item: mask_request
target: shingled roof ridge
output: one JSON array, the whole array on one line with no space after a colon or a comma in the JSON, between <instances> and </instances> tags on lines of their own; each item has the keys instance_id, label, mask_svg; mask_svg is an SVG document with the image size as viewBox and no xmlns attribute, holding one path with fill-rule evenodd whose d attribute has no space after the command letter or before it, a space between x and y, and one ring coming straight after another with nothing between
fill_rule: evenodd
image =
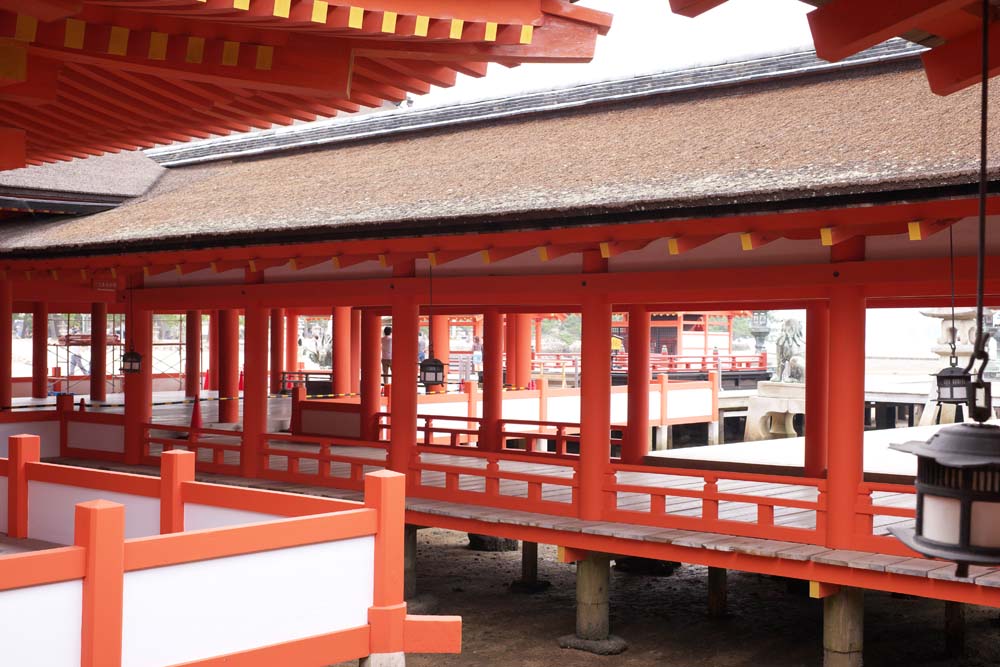
<instances>
[{"instance_id":1,"label":"shingled roof ridge","mask_svg":"<svg viewBox=\"0 0 1000 667\"><path fill-rule=\"evenodd\" d=\"M757 82L823 71L843 69L914 57L927 49L904 40L894 39L836 63L820 60L812 50L762 57L753 59L636 76L630 78L584 84L508 97L416 110L398 110L359 116L342 117L248 134L215 138L145 151L147 155L164 167L175 167L362 140L495 119L546 113L565 109L692 90Z\"/></svg>"}]
</instances>

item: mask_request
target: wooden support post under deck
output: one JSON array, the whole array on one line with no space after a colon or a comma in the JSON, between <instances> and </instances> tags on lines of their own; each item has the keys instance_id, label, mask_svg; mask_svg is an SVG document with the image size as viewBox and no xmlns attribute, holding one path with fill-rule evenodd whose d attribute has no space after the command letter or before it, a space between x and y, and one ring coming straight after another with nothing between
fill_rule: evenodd
<instances>
[{"instance_id":1,"label":"wooden support post under deck","mask_svg":"<svg viewBox=\"0 0 1000 667\"><path fill-rule=\"evenodd\" d=\"M576 589L577 599L576 632L577 637L587 640L604 640L610 635L609 606L610 560L608 554L589 553L586 559L577 562L577 576Z\"/></svg>"},{"instance_id":2,"label":"wooden support post under deck","mask_svg":"<svg viewBox=\"0 0 1000 667\"><path fill-rule=\"evenodd\" d=\"M219 387L219 311L213 309L209 314L209 350L208 381L207 388L213 391L217 391Z\"/></svg>"},{"instance_id":3,"label":"wooden support post under deck","mask_svg":"<svg viewBox=\"0 0 1000 667\"><path fill-rule=\"evenodd\" d=\"M531 314L518 313L514 315L515 335L515 357L513 361L517 382L515 386L525 388L529 386L531 381L531 362L532 358L531 351Z\"/></svg>"},{"instance_id":4,"label":"wooden support post under deck","mask_svg":"<svg viewBox=\"0 0 1000 667\"><path fill-rule=\"evenodd\" d=\"M965 615L965 605L959 602L945 601L944 606L944 624L946 653L949 657L958 658L964 655L965 649L966 622Z\"/></svg>"},{"instance_id":5,"label":"wooden support post under deck","mask_svg":"<svg viewBox=\"0 0 1000 667\"><path fill-rule=\"evenodd\" d=\"M201 343L202 325L201 310L188 310L185 317L185 396L191 398L196 398L200 396L201 384ZM94 365L92 361L92 375Z\"/></svg>"},{"instance_id":6,"label":"wooden support post under deck","mask_svg":"<svg viewBox=\"0 0 1000 667\"><path fill-rule=\"evenodd\" d=\"M581 415L581 428L578 477L579 517L584 520L598 520L602 517L605 475L610 472L610 439L611 307L600 294L588 297L583 305L582 320L582 351L581 356L582 374L580 395Z\"/></svg>"},{"instance_id":7,"label":"wooden support post under deck","mask_svg":"<svg viewBox=\"0 0 1000 667\"><path fill-rule=\"evenodd\" d=\"M361 354L361 311L355 308L351 313L350 367L350 392L353 394L360 394Z\"/></svg>"},{"instance_id":8,"label":"wooden support post under deck","mask_svg":"<svg viewBox=\"0 0 1000 667\"><path fill-rule=\"evenodd\" d=\"M268 312L262 306L248 305L245 310L244 383L243 414L243 443L240 462L242 476L250 478L257 476L268 419L268 375L267 370L268 348Z\"/></svg>"},{"instance_id":9,"label":"wooden support post under deck","mask_svg":"<svg viewBox=\"0 0 1000 667\"><path fill-rule=\"evenodd\" d=\"M142 456L144 435L143 425L152 419L152 315L150 311L135 310L131 313L133 321L126 321L126 349L135 351L142 357L140 373L128 373L124 375L124 433L125 463L129 465L139 465Z\"/></svg>"},{"instance_id":10,"label":"wooden support post under deck","mask_svg":"<svg viewBox=\"0 0 1000 667\"><path fill-rule=\"evenodd\" d=\"M35 302L33 306L32 346L32 398L45 398L48 394L48 352L47 348L48 330L48 310L46 302Z\"/></svg>"},{"instance_id":11,"label":"wooden support post under deck","mask_svg":"<svg viewBox=\"0 0 1000 667\"><path fill-rule=\"evenodd\" d=\"M298 370L299 353L298 338L298 314L294 311L290 310L286 310L285 325L286 329L285 336L285 354L284 369L289 372Z\"/></svg>"},{"instance_id":12,"label":"wooden support post under deck","mask_svg":"<svg viewBox=\"0 0 1000 667\"><path fill-rule=\"evenodd\" d=\"M91 401L106 401L106 362L107 340L107 304L103 302L93 302L91 308L91 340L90 381L89 393Z\"/></svg>"},{"instance_id":13,"label":"wooden support post under deck","mask_svg":"<svg viewBox=\"0 0 1000 667\"><path fill-rule=\"evenodd\" d=\"M429 333L430 347L429 352L443 363L445 368L445 376L447 379L450 359L450 324L448 315L434 315L430 317ZM447 387L438 385L428 388L434 391L444 391Z\"/></svg>"},{"instance_id":14,"label":"wooden support post under deck","mask_svg":"<svg viewBox=\"0 0 1000 667\"><path fill-rule=\"evenodd\" d=\"M269 390L270 394L279 394L282 389L282 375L285 369L284 363L285 359L285 340L284 309L274 308L270 310L270 356Z\"/></svg>"},{"instance_id":15,"label":"wooden support post under deck","mask_svg":"<svg viewBox=\"0 0 1000 667\"><path fill-rule=\"evenodd\" d=\"M825 302L816 302L808 305L806 327L806 389L805 438L804 471L806 476L815 478L824 476L827 465L827 440L829 424L828 420L830 331L829 303Z\"/></svg>"},{"instance_id":16,"label":"wooden support post under deck","mask_svg":"<svg viewBox=\"0 0 1000 667\"><path fill-rule=\"evenodd\" d=\"M823 627L824 667L862 667L863 658L864 591L860 589L844 587L838 593L824 598Z\"/></svg>"},{"instance_id":17,"label":"wooden support post under deck","mask_svg":"<svg viewBox=\"0 0 1000 667\"><path fill-rule=\"evenodd\" d=\"M503 366L502 353L503 331L503 316L497 309L489 309L484 313L483 358L483 403L481 428L479 436L480 447L487 451L499 451L501 446L499 435L499 423L502 417L503 385L502 378Z\"/></svg>"},{"instance_id":18,"label":"wooden support post under deck","mask_svg":"<svg viewBox=\"0 0 1000 667\"><path fill-rule=\"evenodd\" d=\"M851 549L855 527L855 505L857 501L857 490L863 476L863 420L865 360L865 300L860 287L845 285L832 288L829 315L831 326L829 341L829 393L827 473L827 537L825 546L837 549Z\"/></svg>"},{"instance_id":19,"label":"wooden support post under deck","mask_svg":"<svg viewBox=\"0 0 1000 667\"><path fill-rule=\"evenodd\" d=\"M349 394L351 386L350 356L351 332L351 308L346 306L338 306L333 308L332 341L333 352L332 359L332 392L336 394Z\"/></svg>"},{"instance_id":20,"label":"wooden support post under deck","mask_svg":"<svg viewBox=\"0 0 1000 667\"><path fill-rule=\"evenodd\" d=\"M376 415L381 409L381 356L380 352L381 342L381 317L374 311L367 309L362 312L361 353L362 371L360 381L361 438L365 440L372 441L377 439L378 433L376 422Z\"/></svg>"},{"instance_id":21,"label":"wooden support post under deck","mask_svg":"<svg viewBox=\"0 0 1000 667\"><path fill-rule=\"evenodd\" d=\"M7 410L12 404L12 352L13 308L13 291L11 282L5 279L0 281L0 410Z\"/></svg>"},{"instance_id":22,"label":"wooden support post under deck","mask_svg":"<svg viewBox=\"0 0 1000 667\"><path fill-rule=\"evenodd\" d=\"M725 568L713 567L708 567L708 608L709 616L716 618L725 616L727 612L727 571Z\"/></svg>"},{"instance_id":23,"label":"wooden support post under deck","mask_svg":"<svg viewBox=\"0 0 1000 667\"><path fill-rule=\"evenodd\" d=\"M415 451L417 435L417 341L419 330L419 306L407 297L397 297L392 304L393 349L392 358L391 442L388 460L390 470L406 473Z\"/></svg>"},{"instance_id":24,"label":"wooden support post under deck","mask_svg":"<svg viewBox=\"0 0 1000 667\"><path fill-rule=\"evenodd\" d=\"M234 309L225 309L218 311L218 348L219 352L218 367L218 389L220 401L218 403L218 423L235 423L239 421L239 391L238 387L239 375L239 327L238 312Z\"/></svg>"},{"instance_id":25,"label":"wooden support post under deck","mask_svg":"<svg viewBox=\"0 0 1000 667\"><path fill-rule=\"evenodd\" d=\"M628 412L627 425L621 454L622 462L629 464L640 464L649 451L651 439L651 430L649 424L649 402L651 377L650 368L650 315L644 306L634 306L629 310L628 349Z\"/></svg>"}]
</instances>

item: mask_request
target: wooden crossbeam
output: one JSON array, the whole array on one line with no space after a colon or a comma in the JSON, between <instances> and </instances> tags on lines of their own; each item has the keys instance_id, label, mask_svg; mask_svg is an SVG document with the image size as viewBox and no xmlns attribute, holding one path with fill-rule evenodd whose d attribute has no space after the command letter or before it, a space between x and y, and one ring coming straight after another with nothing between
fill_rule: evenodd
<instances>
[{"instance_id":1,"label":"wooden crossbeam","mask_svg":"<svg viewBox=\"0 0 1000 667\"><path fill-rule=\"evenodd\" d=\"M563 245L553 244L547 244L537 248L539 259L543 262L548 262L568 255L577 254L593 248L592 244L567 244Z\"/></svg>"},{"instance_id":2,"label":"wooden crossbeam","mask_svg":"<svg viewBox=\"0 0 1000 667\"><path fill-rule=\"evenodd\" d=\"M669 255L679 255L705 244L716 239L716 236L691 236L685 235L668 239L668 251Z\"/></svg>"},{"instance_id":3,"label":"wooden crossbeam","mask_svg":"<svg viewBox=\"0 0 1000 667\"><path fill-rule=\"evenodd\" d=\"M933 25L932 21L967 5L970 0L893 0L889 2L874 2L870 0L833 0L814 10L807 15L817 55L826 60L833 62L838 61L920 26Z\"/></svg>"},{"instance_id":4,"label":"wooden crossbeam","mask_svg":"<svg viewBox=\"0 0 1000 667\"><path fill-rule=\"evenodd\" d=\"M432 267L437 267L447 263L477 254L479 251L460 250L456 251L431 251L426 255Z\"/></svg>"},{"instance_id":5,"label":"wooden crossbeam","mask_svg":"<svg viewBox=\"0 0 1000 667\"><path fill-rule=\"evenodd\" d=\"M671 9L674 13L693 18L718 6L724 3L727 0L670 0Z\"/></svg>"},{"instance_id":6,"label":"wooden crossbeam","mask_svg":"<svg viewBox=\"0 0 1000 667\"><path fill-rule=\"evenodd\" d=\"M835 227L822 227L820 230L820 236L821 244L826 247L832 247L858 235L857 230L849 227L839 226Z\"/></svg>"},{"instance_id":7,"label":"wooden crossbeam","mask_svg":"<svg viewBox=\"0 0 1000 667\"><path fill-rule=\"evenodd\" d=\"M910 241L918 241L925 240L935 234L948 228L958 220L926 220L924 221L914 221L907 223L907 232Z\"/></svg>"},{"instance_id":8,"label":"wooden crossbeam","mask_svg":"<svg viewBox=\"0 0 1000 667\"><path fill-rule=\"evenodd\" d=\"M485 264L494 263L516 256L532 249L524 246L519 248L488 248L481 251L481 255Z\"/></svg>"},{"instance_id":9,"label":"wooden crossbeam","mask_svg":"<svg viewBox=\"0 0 1000 667\"><path fill-rule=\"evenodd\" d=\"M750 251L755 250L765 245L774 241L777 237L771 234L760 232L745 232L740 234L740 246L743 251Z\"/></svg>"},{"instance_id":10,"label":"wooden crossbeam","mask_svg":"<svg viewBox=\"0 0 1000 667\"><path fill-rule=\"evenodd\" d=\"M332 263L335 269L345 269L355 265L374 260L377 258L371 255L345 255L337 255L332 258Z\"/></svg>"},{"instance_id":11,"label":"wooden crossbeam","mask_svg":"<svg viewBox=\"0 0 1000 667\"><path fill-rule=\"evenodd\" d=\"M922 54L922 61L931 90L938 95L948 95L978 83L981 78L981 37L980 28L950 40L944 44ZM990 27L989 54L988 72L991 77L1000 75L1000 21L993 21Z\"/></svg>"},{"instance_id":12,"label":"wooden crossbeam","mask_svg":"<svg viewBox=\"0 0 1000 667\"><path fill-rule=\"evenodd\" d=\"M636 241L608 241L600 243L600 248L601 258L608 259L624 253L642 249L648 246L653 241L649 240L640 240Z\"/></svg>"},{"instance_id":13,"label":"wooden crossbeam","mask_svg":"<svg viewBox=\"0 0 1000 667\"><path fill-rule=\"evenodd\" d=\"M295 271L301 270L324 263L332 259L329 257L293 257L288 262L289 268Z\"/></svg>"},{"instance_id":14,"label":"wooden crossbeam","mask_svg":"<svg viewBox=\"0 0 1000 667\"><path fill-rule=\"evenodd\" d=\"M82 8L82 2L78 0L0 0L0 11L24 14L45 22L54 21L78 14Z\"/></svg>"},{"instance_id":15,"label":"wooden crossbeam","mask_svg":"<svg viewBox=\"0 0 1000 667\"><path fill-rule=\"evenodd\" d=\"M189 263L177 264L175 267L176 272L180 275L186 275L200 271L205 270L210 268L210 263L202 262L200 263Z\"/></svg>"},{"instance_id":16,"label":"wooden crossbeam","mask_svg":"<svg viewBox=\"0 0 1000 667\"><path fill-rule=\"evenodd\" d=\"M151 277L176 270L176 265L148 265L142 267L143 277Z\"/></svg>"},{"instance_id":17,"label":"wooden crossbeam","mask_svg":"<svg viewBox=\"0 0 1000 667\"><path fill-rule=\"evenodd\" d=\"M841 589L840 585L816 581L809 581L809 597L815 599L822 599L839 593Z\"/></svg>"}]
</instances>

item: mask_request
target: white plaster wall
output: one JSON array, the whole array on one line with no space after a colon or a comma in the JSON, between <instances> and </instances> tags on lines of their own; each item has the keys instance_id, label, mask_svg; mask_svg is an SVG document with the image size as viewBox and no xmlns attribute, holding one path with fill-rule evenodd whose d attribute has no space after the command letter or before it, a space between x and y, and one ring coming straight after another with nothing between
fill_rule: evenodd
<instances>
[{"instance_id":1,"label":"white plaster wall","mask_svg":"<svg viewBox=\"0 0 1000 667\"><path fill-rule=\"evenodd\" d=\"M8 478L5 476L0 476L0 532L5 533L8 531Z\"/></svg>"},{"instance_id":2,"label":"white plaster wall","mask_svg":"<svg viewBox=\"0 0 1000 667\"><path fill-rule=\"evenodd\" d=\"M374 537L365 537L223 558L126 573L124 586L123 667L161 667L342 630L367 624L367 609L373 602L374 558Z\"/></svg>"},{"instance_id":3,"label":"white plaster wall","mask_svg":"<svg viewBox=\"0 0 1000 667\"><path fill-rule=\"evenodd\" d=\"M579 396L558 396L548 398L548 408L547 421L578 423L580 422L580 400Z\"/></svg>"},{"instance_id":4,"label":"white plaster wall","mask_svg":"<svg viewBox=\"0 0 1000 667\"><path fill-rule=\"evenodd\" d=\"M159 499L109 491L42 482L28 481L28 517L29 537L65 545L73 544L74 538L74 528L75 504L100 499L125 504L125 535L126 539L159 534L160 508Z\"/></svg>"},{"instance_id":5,"label":"white plaster wall","mask_svg":"<svg viewBox=\"0 0 1000 667\"><path fill-rule=\"evenodd\" d=\"M367 261L342 269L335 269L331 260L304 269L294 270L287 264L265 270L265 279L269 282L294 282L322 280L389 278L392 274L392 268L384 267L375 259Z\"/></svg>"},{"instance_id":6,"label":"white plaster wall","mask_svg":"<svg viewBox=\"0 0 1000 667\"><path fill-rule=\"evenodd\" d=\"M423 415L434 415L458 417L468 417L468 398L465 394L454 401L444 402L422 403L418 404L418 414Z\"/></svg>"},{"instance_id":7,"label":"white plaster wall","mask_svg":"<svg viewBox=\"0 0 1000 667\"><path fill-rule=\"evenodd\" d=\"M655 390L651 390L649 396L649 417L651 421L656 421L660 420L661 414L660 416L661 401L659 388Z\"/></svg>"},{"instance_id":8,"label":"white plaster wall","mask_svg":"<svg viewBox=\"0 0 1000 667\"><path fill-rule=\"evenodd\" d=\"M670 256L668 248L668 239L664 238L653 242L643 250L625 253L609 260L609 268L611 272L634 271L666 271L711 268L727 268L808 263L825 263L829 261L829 248L823 247L818 240L801 240L779 239L752 251L742 251L739 234L728 234L680 255Z\"/></svg>"},{"instance_id":9,"label":"white plaster wall","mask_svg":"<svg viewBox=\"0 0 1000 667\"><path fill-rule=\"evenodd\" d=\"M512 398L503 400L502 411L502 419L529 420L539 420L539 400L536 398ZM548 416L548 420L552 419L551 412Z\"/></svg>"},{"instance_id":10,"label":"white plaster wall","mask_svg":"<svg viewBox=\"0 0 1000 667\"><path fill-rule=\"evenodd\" d=\"M69 447L119 453L124 452L124 427L120 425L69 421L67 425L67 443Z\"/></svg>"},{"instance_id":11,"label":"white plaster wall","mask_svg":"<svg viewBox=\"0 0 1000 667\"><path fill-rule=\"evenodd\" d=\"M949 234L946 228L923 241L910 241L907 234L884 236L869 236L866 240L866 260L898 259L943 258L949 255ZM952 227L954 239L955 256L975 256L978 238L978 221L971 217L962 219ZM1000 252L1000 240L995 233L988 233L987 238L987 250L992 256ZM1000 216L988 216L987 222L991 230L995 230L1000 223Z\"/></svg>"},{"instance_id":12,"label":"white plaster wall","mask_svg":"<svg viewBox=\"0 0 1000 667\"><path fill-rule=\"evenodd\" d=\"M208 268L203 270L181 275L175 271L171 271L146 278L143 283L147 287L166 287L217 284L242 284L245 280L245 272L242 268L217 273Z\"/></svg>"},{"instance_id":13,"label":"white plaster wall","mask_svg":"<svg viewBox=\"0 0 1000 667\"><path fill-rule=\"evenodd\" d=\"M625 423L628 418L628 395L625 391L620 393L612 393L611 398L611 423Z\"/></svg>"},{"instance_id":14,"label":"white plaster wall","mask_svg":"<svg viewBox=\"0 0 1000 667\"><path fill-rule=\"evenodd\" d=\"M186 531L216 528L268 521L284 518L283 516L191 503L184 503L184 527Z\"/></svg>"},{"instance_id":15,"label":"white plaster wall","mask_svg":"<svg viewBox=\"0 0 1000 667\"><path fill-rule=\"evenodd\" d=\"M302 429L304 433L350 438L360 438L361 424L361 417L359 412L339 412L319 410L302 409Z\"/></svg>"},{"instance_id":16,"label":"white plaster wall","mask_svg":"<svg viewBox=\"0 0 1000 667\"><path fill-rule=\"evenodd\" d=\"M710 416L712 411L712 390L709 388L699 389L669 390L667 400L667 419L675 419L704 416Z\"/></svg>"},{"instance_id":17,"label":"white plaster wall","mask_svg":"<svg viewBox=\"0 0 1000 667\"><path fill-rule=\"evenodd\" d=\"M80 662L82 621L82 580L76 580L2 591L0 596L0 661L3 665L13 667L61 667L78 666Z\"/></svg>"},{"instance_id":18,"label":"white plaster wall","mask_svg":"<svg viewBox=\"0 0 1000 667\"><path fill-rule=\"evenodd\" d=\"M8 437L11 435L28 434L40 436L41 458L59 456L59 440L60 430L58 420L49 422L22 422L0 423L0 457L8 457Z\"/></svg>"}]
</instances>

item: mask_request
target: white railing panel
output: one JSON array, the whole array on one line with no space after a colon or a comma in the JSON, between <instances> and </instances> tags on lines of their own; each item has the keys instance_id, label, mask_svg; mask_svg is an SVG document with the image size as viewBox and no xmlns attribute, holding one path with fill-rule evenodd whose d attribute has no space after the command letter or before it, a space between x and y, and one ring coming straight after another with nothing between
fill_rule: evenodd
<instances>
[{"instance_id":1,"label":"white railing panel","mask_svg":"<svg viewBox=\"0 0 1000 667\"><path fill-rule=\"evenodd\" d=\"M160 506L159 499L111 491L71 486L46 482L28 481L28 517L29 537L59 544L68 545L73 544L75 504L100 499L123 504L125 508L125 535L127 539L160 534Z\"/></svg>"},{"instance_id":2,"label":"white railing panel","mask_svg":"<svg viewBox=\"0 0 1000 667\"><path fill-rule=\"evenodd\" d=\"M0 664L13 667L67 667L80 666L82 622L82 580L76 580L9 590L0 593Z\"/></svg>"}]
</instances>

